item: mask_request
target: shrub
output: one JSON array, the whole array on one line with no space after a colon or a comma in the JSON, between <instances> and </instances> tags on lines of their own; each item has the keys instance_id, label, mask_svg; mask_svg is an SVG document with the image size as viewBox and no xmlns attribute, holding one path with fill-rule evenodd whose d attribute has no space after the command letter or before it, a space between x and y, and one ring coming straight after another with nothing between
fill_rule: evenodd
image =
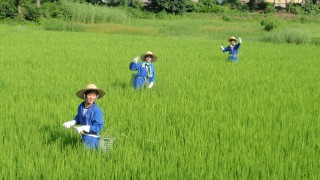
<instances>
[{"instance_id":1,"label":"shrub","mask_svg":"<svg viewBox=\"0 0 320 180\"><path fill-rule=\"evenodd\" d=\"M264 26L264 30L269 31L273 30L275 28L278 26L278 21L276 19L269 17L267 17L267 18L261 21L261 25Z\"/></svg>"},{"instance_id":2,"label":"shrub","mask_svg":"<svg viewBox=\"0 0 320 180\"><path fill-rule=\"evenodd\" d=\"M275 13L276 10L275 9L273 5L269 4L268 3L264 11L266 13Z\"/></svg>"},{"instance_id":3,"label":"shrub","mask_svg":"<svg viewBox=\"0 0 320 180\"><path fill-rule=\"evenodd\" d=\"M299 15L303 13L303 11L300 5L296 5L292 3L288 4L287 8L287 12Z\"/></svg>"},{"instance_id":4,"label":"shrub","mask_svg":"<svg viewBox=\"0 0 320 180\"><path fill-rule=\"evenodd\" d=\"M126 13L129 17L130 18L146 19L151 19L156 18L156 14L142 9L143 10L128 7L126 8L124 9L126 9Z\"/></svg>"},{"instance_id":5,"label":"shrub","mask_svg":"<svg viewBox=\"0 0 320 180\"><path fill-rule=\"evenodd\" d=\"M139 9L127 7L126 10L126 12L130 19L131 18L143 18L144 16L144 15L143 11L139 10Z\"/></svg>"},{"instance_id":6,"label":"shrub","mask_svg":"<svg viewBox=\"0 0 320 180\"><path fill-rule=\"evenodd\" d=\"M142 1L138 0L132 0L129 2L131 3L127 5L133 8L138 8L139 9L143 8L144 5Z\"/></svg>"},{"instance_id":7,"label":"shrub","mask_svg":"<svg viewBox=\"0 0 320 180\"><path fill-rule=\"evenodd\" d=\"M14 5L12 1L6 1L4 2L0 2L0 19L9 18L14 18L17 14L17 9L15 5Z\"/></svg>"},{"instance_id":8,"label":"shrub","mask_svg":"<svg viewBox=\"0 0 320 180\"><path fill-rule=\"evenodd\" d=\"M169 17L166 11L164 11L164 10L156 14L156 17L159 19L168 19Z\"/></svg>"},{"instance_id":9,"label":"shrub","mask_svg":"<svg viewBox=\"0 0 320 180\"><path fill-rule=\"evenodd\" d=\"M46 18L50 19L51 18L62 18L63 16L62 6L57 2L51 3L53 2L48 2L50 3L43 3L41 6L41 7L40 11L43 17Z\"/></svg>"},{"instance_id":10,"label":"shrub","mask_svg":"<svg viewBox=\"0 0 320 180\"><path fill-rule=\"evenodd\" d=\"M261 2L257 4L258 9L261 10L265 10L268 4L267 2Z\"/></svg>"},{"instance_id":11,"label":"shrub","mask_svg":"<svg viewBox=\"0 0 320 180\"><path fill-rule=\"evenodd\" d=\"M106 4L108 5L106 6L118 6L123 5L121 6L127 5L127 1L125 0L108 0ZM138 4L137 0L135 0L131 1L132 4L137 5ZM103 2L101 0L98 1Z\"/></svg>"},{"instance_id":12,"label":"shrub","mask_svg":"<svg viewBox=\"0 0 320 180\"><path fill-rule=\"evenodd\" d=\"M231 9L233 9L244 12L249 11L249 6L245 3L244 3L239 0L234 1L231 5Z\"/></svg>"},{"instance_id":13,"label":"shrub","mask_svg":"<svg viewBox=\"0 0 320 180\"><path fill-rule=\"evenodd\" d=\"M37 7L36 7L35 3L26 3L22 9L22 13L23 17L27 20L38 22L39 22L41 16L40 9Z\"/></svg>"},{"instance_id":14,"label":"shrub","mask_svg":"<svg viewBox=\"0 0 320 180\"><path fill-rule=\"evenodd\" d=\"M320 6L315 4L309 3L307 4L304 6L303 5L304 14L309 15L319 15L320 13Z\"/></svg>"},{"instance_id":15,"label":"shrub","mask_svg":"<svg viewBox=\"0 0 320 180\"><path fill-rule=\"evenodd\" d=\"M226 21L231 21L231 18L224 14L222 17L223 20Z\"/></svg>"},{"instance_id":16,"label":"shrub","mask_svg":"<svg viewBox=\"0 0 320 180\"><path fill-rule=\"evenodd\" d=\"M199 3L195 5L195 12L211 13L223 13L224 11L223 7L215 3L209 4L211 3L203 3L199 2Z\"/></svg>"},{"instance_id":17,"label":"shrub","mask_svg":"<svg viewBox=\"0 0 320 180\"><path fill-rule=\"evenodd\" d=\"M186 13L187 5L188 3L189 5L190 0L169 0L171 1L163 0L151 0L151 2L147 5L149 9L158 12L160 12L164 10L169 13L178 14L183 14L185 11Z\"/></svg>"},{"instance_id":18,"label":"shrub","mask_svg":"<svg viewBox=\"0 0 320 180\"><path fill-rule=\"evenodd\" d=\"M186 12L192 12L196 11L196 7L198 3L191 1L190 2L186 4Z\"/></svg>"}]
</instances>

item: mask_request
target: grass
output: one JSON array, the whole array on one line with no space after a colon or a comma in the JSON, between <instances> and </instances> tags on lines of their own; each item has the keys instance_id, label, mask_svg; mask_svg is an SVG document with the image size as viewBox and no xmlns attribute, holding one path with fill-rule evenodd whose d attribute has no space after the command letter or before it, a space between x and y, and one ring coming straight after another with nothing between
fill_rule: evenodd
<instances>
[{"instance_id":1,"label":"grass","mask_svg":"<svg viewBox=\"0 0 320 180\"><path fill-rule=\"evenodd\" d=\"M41 22L47 30L69 31L82 32L88 32L108 34L128 34L150 36L161 36L197 38L202 38L206 39L210 38L213 40L229 36L244 37L250 41L256 41L282 43L301 44L312 44L317 45L319 36L319 27L316 23L308 22L300 22L298 17L294 18L290 16L288 20L286 17L271 15L248 13L238 13L234 15L229 15L230 21L223 20L224 15L214 14L191 13L180 16L170 16L170 19L129 19L123 22L112 22L98 23L78 22L55 20L46 20ZM261 23L264 19L268 19L276 21L277 26L269 32L265 31Z\"/></svg>"},{"instance_id":2,"label":"grass","mask_svg":"<svg viewBox=\"0 0 320 180\"><path fill-rule=\"evenodd\" d=\"M138 29L151 28L156 35L132 32L123 30L123 33L99 29L99 25L88 25L84 32L74 32L46 31L39 27L33 28L29 26L22 29L15 26L0 25L1 46L0 57L2 75L0 79L2 106L0 117L4 122L0 128L2 148L1 176L11 179L24 178L29 179L74 178L112 179L231 179L282 178L286 179L299 178L318 179L320 165L317 159L320 152L319 135L319 80L318 47L309 45L292 45L261 42L259 38L268 32L259 31L260 24L219 20L199 19L194 20L181 18L172 21L156 20L133 20L126 24L105 24L100 26ZM104 112L105 128L102 133L111 134L117 138L111 157L107 161L107 156L99 152L86 150L79 141L79 136L71 130L64 129L62 124L75 116L77 105L82 101L75 96L75 92L89 83L94 83L106 91L106 96L97 102ZM148 50L158 55L159 59L155 64L157 77L154 89L135 92L129 83L132 72L128 68L129 64L135 56ZM226 63L227 55L220 52L219 47L229 36L239 33L243 38L244 42L240 49L239 64ZM99 30L89 33L85 33L90 28ZM225 31L230 27L236 27L236 30Z\"/></svg>"}]
</instances>

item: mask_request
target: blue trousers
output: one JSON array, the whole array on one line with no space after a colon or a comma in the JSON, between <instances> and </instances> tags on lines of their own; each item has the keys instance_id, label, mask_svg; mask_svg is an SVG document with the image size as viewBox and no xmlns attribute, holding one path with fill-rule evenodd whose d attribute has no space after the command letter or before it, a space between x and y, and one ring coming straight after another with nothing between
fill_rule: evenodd
<instances>
[{"instance_id":1,"label":"blue trousers","mask_svg":"<svg viewBox=\"0 0 320 180\"><path fill-rule=\"evenodd\" d=\"M144 77L136 77L134 81L134 89L139 89L144 87L144 85L149 83L149 79Z\"/></svg>"},{"instance_id":2,"label":"blue trousers","mask_svg":"<svg viewBox=\"0 0 320 180\"><path fill-rule=\"evenodd\" d=\"M82 140L86 146L86 147L90 149L93 148L98 149L98 139L99 138L90 136L82 135Z\"/></svg>"},{"instance_id":3,"label":"blue trousers","mask_svg":"<svg viewBox=\"0 0 320 180\"><path fill-rule=\"evenodd\" d=\"M238 56L236 55L229 55L228 60L230 62L238 62Z\"/></svg>"}]
</instances>

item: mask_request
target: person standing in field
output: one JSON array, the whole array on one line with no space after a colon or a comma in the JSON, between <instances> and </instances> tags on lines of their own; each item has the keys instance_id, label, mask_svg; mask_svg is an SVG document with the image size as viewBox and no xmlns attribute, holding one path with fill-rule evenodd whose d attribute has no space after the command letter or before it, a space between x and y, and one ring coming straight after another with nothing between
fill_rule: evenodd
<instances>
[{"instance_id":1,"label":"person standing in field","mask_svg":"<svg viewBox=\"0 0 320 180\"><path fill-rule=\"evenodd\" d=\"M228 61L233 62L238 62L238 50L242 42L242 41L241 37L237 38L239 39L239 43L236 44L237 41L235 37L232 37L227 40L231 43L230 44L228 47L224 48L222 44L221 47L222 52L227 52L227 51L229 52Z\"/></svg>"},{"instance_id":2,"label":"person standing in field","mask_svg":"<svg viewBox=\"0 0 320 180\"><path fill-rule=\"evenodd\" d=\"M157 56L150 51L149 51L139 56L141 57L138 56L134 58L133 62L130 63L129 68L130 70L134 71L138 71L138 72L134 77L134 89L140 89L144 87L145 86L148 88L152 88L154 84L155 80L155 69L152 63L156 61L157 61ZM138 63L139 57L143 61Z\"/></svg>"},{"instance_id":3,"label":"person standing in field","mask_svg":"<svg viewBox=\"0 0 320 180\"><path fill-rule=\"evenodd\" d=\"M86 88L81 90L76 93L77 97L84 100L78 107L77 115L75 116L73 120L64 123L63 125L66 129L72 127L76 125L81 125L76 127L76 131L80 134L82 134L82 140L88 148L93 148L98 149L98 134L102 129L104 125L103 117L103 113L95 102L97 99L102 98L105 94L105 92L97 87L95 84L90 84L85 87Z\"/></svg>"}]
</instances>

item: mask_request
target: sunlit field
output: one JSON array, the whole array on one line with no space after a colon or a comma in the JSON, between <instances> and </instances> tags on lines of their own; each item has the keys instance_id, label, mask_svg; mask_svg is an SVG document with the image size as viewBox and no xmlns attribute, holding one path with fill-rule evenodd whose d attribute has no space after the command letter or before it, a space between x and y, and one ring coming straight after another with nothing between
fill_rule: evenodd
<instances>
[{"instance_id":1,"label":"sunlit field","mask_svg":"<svg viewBox=\"0 0 320 180\"><path fill-rule=\"evenodd\" d=\"M9 179L178 179L320 179L320 131L319 118L320 80L319 47L310 45L291 45L259 42L250 37L248 32L240 34L244 41L239 50L239 62L235 64L226 62L227 56L219 50L221 43L228 44L226 39L234 34L220 33L219 37L209 33L207 38L180 36L155 36L139 34L116 34L46 31L40 28L9 26L0 25L0 73L1 122L0 131L1 154L0 169L2 178ZM61 125L75 116L80 102L75 93L91 82L106 91L106 95L97 101L104 114L105 125L102 134L117 138L110 155L97 151L88 150L81 144L79 135L72 129L66 129ZM158 55L158 60L155 64L157 78L153 90L134 91L130 81L132 72L128 67L133 58L149 50Z\"/></svg>"}]
</instances>

